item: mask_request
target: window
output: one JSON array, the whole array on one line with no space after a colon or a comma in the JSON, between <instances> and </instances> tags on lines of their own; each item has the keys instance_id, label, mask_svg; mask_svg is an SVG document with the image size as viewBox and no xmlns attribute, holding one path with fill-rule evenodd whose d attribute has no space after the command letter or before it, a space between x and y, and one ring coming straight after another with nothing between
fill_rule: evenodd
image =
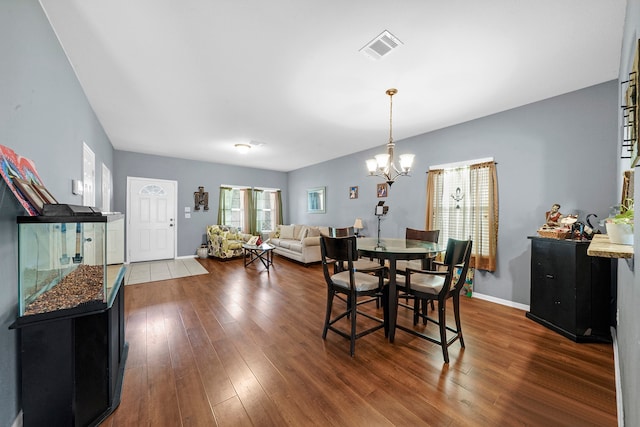
<instances>
[{"instance_id":1,"label":"window","mask_svg":"<svg viewBox=\"0 0 640 427\"><path fill-rule=\"evenodd\" d=\"M446 243L449 238L460 239L466 239L470 237L473 241L473 248L471 266L482 270L495 271L498 222L497 182L494 162L491 158L489 162L485 160L429 169L427 195L427 229L440 229L440 243Z\"/></svg>"},{"instance_id":2,"label":"window","mask_svg":"<svg viewBox=\"0 0 640 427\"><path fill-rule=\"evenodd\" d=\"M220 187L220 196L219 205L218 224L236 227L244 232L256 235L264 231L273 231L277 225L282 224L282 209L281 194L280 190L243 188L239 187Z\"/></svg>"},{"instance_id":3,"label":"window","mask_svg":"<svg viewBox=\"0 0 640 427\"><path fill-rule=\"evenodd\" d=\"M256 204L256 229L258 232L269 231L273 231L275 228L276 198L277 194L275 191L255 190Z\"/></svg>"},{"instance_id":4,"label":"window","mask_svg":"<svg viewBox=\"0 0 640 427\"><path fill-rule=\"evenodd\" d=\"M244 229L245 217L245 197L246 189L221 187L220 206L220 210L222 214L218 224L223 225L232 226L242 230Z\"/></svg>"}]
</instances>

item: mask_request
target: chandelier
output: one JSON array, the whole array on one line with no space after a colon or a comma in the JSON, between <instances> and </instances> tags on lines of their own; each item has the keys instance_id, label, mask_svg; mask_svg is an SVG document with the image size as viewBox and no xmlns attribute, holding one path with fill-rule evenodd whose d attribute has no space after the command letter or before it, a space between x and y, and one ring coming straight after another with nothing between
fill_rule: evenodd
<instances>
[{"instance_id":1,"label":"chandelier","mask_svg":"<svg viewBox=\"0 0 640 427\"><path fill-rule=\"evenodd\" d=\"M374 159L370 159L366 161L368 171L370 176L378 176L382 178L391 186L397 177L402 176L408 176L415 156L414 154L403 154L399 156L400 168L397 168L394 162L394 152L395 144L392 135L392 119L393 95L397 94L397 89L391 88L385 92L390 98L389 141L387 145L387 153L376 155Z\"/></svg>"}]
</instances>

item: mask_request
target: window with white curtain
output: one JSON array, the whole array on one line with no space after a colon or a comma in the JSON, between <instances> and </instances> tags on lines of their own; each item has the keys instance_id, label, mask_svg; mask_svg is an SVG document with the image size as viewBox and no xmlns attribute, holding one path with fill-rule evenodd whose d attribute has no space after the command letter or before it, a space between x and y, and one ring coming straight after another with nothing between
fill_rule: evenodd
<instances>
[{"instance_id":1,"label":"window with white curtain","mask_svg":"<svg viewBox=\"0 0 640 427\"><path fill-rule=\"evenodd\" d=\"M263 232L275 230L276 216L275 214L277 209L276 198L277 191L262 190L264 191L257 191L254 193L256 198L256 215L257 231Z\"/></svg>"},{"instance_id":2,"label":"window with white curtain","mask_svg":"<svg viewBox=\"0 0 640 427\"><path fill-rule=\"evenodd\" d=\"M495 271L498 226L498 209L497 178L494 159L483 159L448 165L431 167L428 176L426 229L440 230L440 243L445 245L449 238L464 240L471 238L473 244L471 266L482 270Z\"/></svg>"},{"instance_id":3,"label":"window with white curtain","mask_svg":"<svg viewBox=\"0 0 640 427\"><path fill-rule=\"evenodd\" d=\"M224 219L222 225L232 226L240 229L244 229L245 217L245 193L248 189L240 188L231 188L224 192L224 204L222 208L224 211Z\"/></svg>"}]
</instances>

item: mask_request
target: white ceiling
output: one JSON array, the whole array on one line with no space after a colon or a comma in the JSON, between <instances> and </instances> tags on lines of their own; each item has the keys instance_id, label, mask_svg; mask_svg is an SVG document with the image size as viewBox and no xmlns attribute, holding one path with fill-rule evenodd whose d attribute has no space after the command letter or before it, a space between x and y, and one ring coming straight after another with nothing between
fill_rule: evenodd
<instances>
[{"instance_id":1,"label":"white ceiling","mask_svg":"<svg viewBox=\"0 0 640 427\"><path fill-rule=\"evenodd\" d=\"M389 100L385 89L396 87L399 93L393 98L393 136L396 141L617 78L626 0L409 0L401 1L359 0L301 1L297 0L40 0L95 112L116 149L167 156L288 171L385 144L389 134ZM384 30L391 31L404 45L377 62L358 51ZM244 156L233 152L234 143L264 142Z\"/></svg>"}]
</instances>

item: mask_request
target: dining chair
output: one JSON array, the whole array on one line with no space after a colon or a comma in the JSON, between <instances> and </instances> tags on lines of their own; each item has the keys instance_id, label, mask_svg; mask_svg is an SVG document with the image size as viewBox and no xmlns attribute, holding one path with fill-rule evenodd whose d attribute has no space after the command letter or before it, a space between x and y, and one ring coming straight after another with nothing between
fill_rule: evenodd
<instances>
[{"instance_id":1,"label":"dining chair","mask_svg":"<svg viewBox=\"0 0 640 427\"><path fill-rule=\"evenodd\" d=\"M433 270L433 261L435 257L435 255L419 260L397 260L396 270L397 274L405 275L406 269L409 268L416 270ZM420 230L407 227L405 233L405 239L409 241L423 241L436 243L438 242L440 230ZM408 300L404 295L401 297L405 297L405 304L402 304L403 307L413 310L422 310L422 312L426 314L428 306L427 302L419 299L414 299L414 306L408 306ZM434 302L430 300L431 309L434 310Z\"/></svg>"},{"instance_id":2,"label":"dining chair","mask_svg":"<svg viewBox=\"0 0 640 427\"><path fill-rule=\"evenodd\" d=\"M407 226L405 233L405 239L407 240L431 242L436 243L438 242L440 230L421 230L409 228ZM433 257L428 257L421 260L398 260L396 268L397 273L401 274L405 273L406 268L429 270L432 270L432 265Z\"/></svg>"},{"instance_id":3,"label":"dining chair","mask_svg":"<svg viewBox=\"0 0 640 427\"><path fill-rule=\"evenodd\" d=\"M386 277L387 269L385 265L379 261L367 258L358 257L354 261L353 265L356 271L373 274L382 278ZM344 227L340 228L336 227L329 227L329 235L333 237L344 237L355 236L354 227L350 226L351 227ZM376 308L380 308L380 298L370 299L376 302Z\"/></svg>"},{"instance_id":4,"label":"dining chair","mask_svg":"<svg viewBox=\"0 0 640 427\"><path fill-rule=\"evenodd\" d=\"M326 340L327 332L330 330L350 340L350 354L354 357L355 349L355 340L382 328L384 324L383 320L372 315L358 310L358 306L373 299L378 299L384 284L384 279L382 275L376 276L359 271L353 267L358 255L356 240L356 236L340 237L321 236L321 253L324 278L327 284L327 302L325 319L322 338ZM358 332L356 328L357 314L373 320L376 324ZM333 302L336 297L346 303L346 309L333 317ZM349 332L334 326L337 322L346 317L350 325ZM360 297L367 297L365 300L357 301Z\"/></svg>"},{"instance_id":5,"label":"dining chair","mask_svg":"<svg viewBox=\"0 0 640 427\"><path fill-rule=\"evenodd\" d=\"M357 257L354 261L354 266L357 271L366 272L377 274L380 273L380 274L384 273L385 267L379 261L365 258ZM334 227L329 227L329 235L333 237L344 237L355 236L354 227L344 227L340 228Z\"/></svg>"},{"instance_id":6,"label":"dining chair","mask_svg":"<svg viewBox=\"0 0 640 427\"><path fill-rule=\"evenodd\" d=\"M458 339L463 349L465 347L462 332L460 316L460 294L465 281L471 255L472 241L449 239L443 262L435 262L433 263L445 267L445 271L430 271L408 268L403 279L398 278L397 287L413 298L428 301L437 301L438 318L437 320L418 310L414 310L413 325L416 326L420 317L427 323L431 322L439 325L439 340L417 330L398 325L398 328L440 345L442 349L445 363L449 363L448 347ZM448 299L452 299L456 329L446 325L446 303ZM455 333L451 339L447 339L447 331ZM383 303L387 303L388 295L383 297Z\"/></svg>"}]
</instances>

